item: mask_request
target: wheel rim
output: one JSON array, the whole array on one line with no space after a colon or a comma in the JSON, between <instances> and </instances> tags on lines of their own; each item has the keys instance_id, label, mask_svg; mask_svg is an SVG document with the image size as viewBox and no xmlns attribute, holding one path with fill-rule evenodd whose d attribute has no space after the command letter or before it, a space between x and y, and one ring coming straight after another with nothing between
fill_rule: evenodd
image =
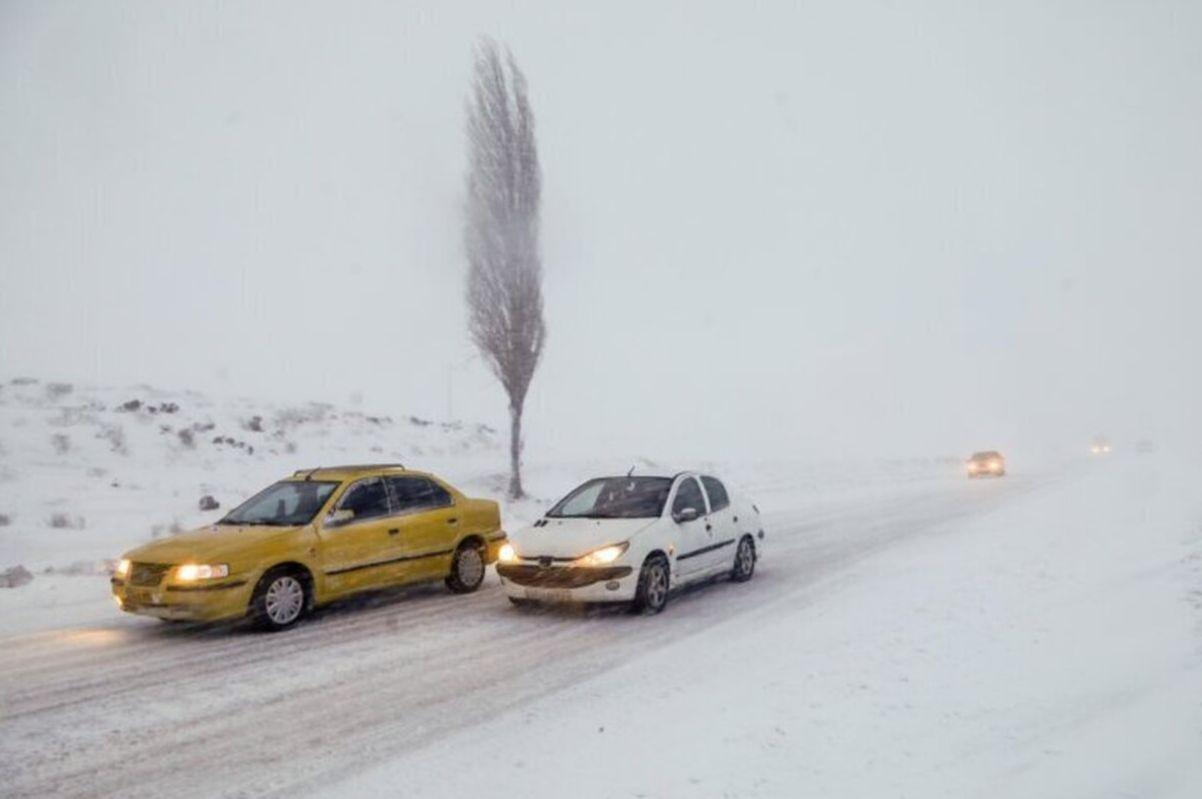
<instances>
[{"instance_id":1,"label":"wheel rim","mask_svg":"<svg viewBox=\"0 0 1202 799\"><path fill-rule=\"evenodd\" d=\"M662 606L666 600L668 586L667 575L662 565L654 563L649 569L647 576L646 589L646 597L647 605L652 608L657 608Z\"/></svg>"},{"instance_id":2,"label":"wheel rim","mask_svg":"<svg viewBox=\"0 0 1202 799\"><path fill-rule=\"evenodd\" d=\"M482 580L484 572L484 565L479 551L474 548L469 548L461 551L458 557L457 565L458 575L462 584L469 586L475 585Z\"/></svg>"},{"instance_id":3,"label":"wheel rim","mask_svg":"<svg viewBox=\"0 0 1202 799\"><path fill-rule=\"evenodd\" d=\"M304 589L298 580L291 576L282 576L273 581L267 591L265 598L265 608L268 618L277 625L291 624L299 615L304 605Z\"/></svg>"},{"instance_id":4,"label":"wheel rim","mask_svg":"<svg viewBox=\"0 0 1202 799\"><path fill-rule=\"evenodd\" d=\"M745 576L750 575L754 567L754 555L751 542L745 539L740 544L738 556L738 571L741 576Z\"/></svg>"}]
</instances>

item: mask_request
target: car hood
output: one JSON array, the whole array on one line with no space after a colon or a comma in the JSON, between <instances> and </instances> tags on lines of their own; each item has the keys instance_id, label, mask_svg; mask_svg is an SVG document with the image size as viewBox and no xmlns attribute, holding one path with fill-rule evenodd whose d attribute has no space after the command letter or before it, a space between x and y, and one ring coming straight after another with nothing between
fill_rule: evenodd
<instances>
[{"instance_id":1,"label":"car hood","mask_svg":"<svg viewBox=\"0 0 1202 799\"><path fill-rule=\"evenodd\" d=\"M526 528L510 536L510 540L518 556L524 558L544 557L563 558L576 558L601 547L627 541L659 520L646 518L628 519L546 518L543 526Z\"/></svg>"},{"instance_id":2,"label":"car hood","mask_svg":"<svg viewBox=\"0 0 1202 799\"><path fill-rule=\"evenodd\" d=\"M152 542L127 552L124 557L133 561L174 564L188 562L208 563L221 562L242 551L263 543L267 539L293 534L302 528L296 526L282 527L259 525L238 526L226 525L209 525L197 529Z\"/></svg>"}]
</instances>

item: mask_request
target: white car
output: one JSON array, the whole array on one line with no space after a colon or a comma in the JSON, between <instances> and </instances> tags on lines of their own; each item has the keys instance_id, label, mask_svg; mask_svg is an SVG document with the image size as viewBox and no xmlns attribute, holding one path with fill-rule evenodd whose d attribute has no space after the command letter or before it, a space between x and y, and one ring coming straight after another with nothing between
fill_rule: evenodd
<instances>
[{"instance_id":1,"label":"white car","mask_svg":"<svg viewBox=\"0 0 1202 799\"><path fill-rule=\"evenodd\" d=\"M766 538L757 507L744 499L731 495L721 481L711 476L688 472L670 476L632 476L594 478L576 488L531 526L514 534L500 550L497 571L509 600L520 605L542 602L630 603L633 610L656 614L666 605L671 589L724 574L739 582L751 579Z\"/></svg>"}]
</instances>

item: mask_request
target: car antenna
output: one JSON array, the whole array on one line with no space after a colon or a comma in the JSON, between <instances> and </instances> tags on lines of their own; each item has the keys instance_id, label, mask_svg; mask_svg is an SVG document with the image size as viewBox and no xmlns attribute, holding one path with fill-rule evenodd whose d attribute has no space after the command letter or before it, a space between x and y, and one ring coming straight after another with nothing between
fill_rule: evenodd
<instances>
[{"instance_id":1,"label":"car antenna","mask_svg":"<svg viewBox=\"0 0 1202 799\"><path fill-rule=\"evenodd\" d=\"M636 467L635 465L632 465L627 473L626 477L631 477Z\"/></svg>"}]
</instances>

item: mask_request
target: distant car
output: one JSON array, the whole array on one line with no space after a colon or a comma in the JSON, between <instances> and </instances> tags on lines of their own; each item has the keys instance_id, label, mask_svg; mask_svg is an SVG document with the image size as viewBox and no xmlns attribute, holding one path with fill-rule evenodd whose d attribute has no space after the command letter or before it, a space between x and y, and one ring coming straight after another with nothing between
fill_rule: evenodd
<instances>
[{"instance_id":1,"label":"distant car","mask_svg":"<svg viewBox=\"0 0 1202 799\"><path fill-rule=\"evenodd\" d=\"M501 548L497 570L510 601L519 605L542 602L629 603L634 610L652 615L664 609L672 589L725 574L737 582L750 580L763 550L765 534L758 507L735 495L716 477L689 472L670 476L599 477L579 485L532 526L517 533Z\"/></svg>"},{"instance_id":2,"label":"distant car","mask_svg":"<svg viewBox=\"0 0 1202 799\"><path fill-rule=\"evenodd\" d=\"M967 460L967 473L970 478L989 476L999 477L1005 475L1005 461L1002 455L995 451L985 451L975 453Z\"/></svg>"},{"instance_id":3,"label":"distant car","mask_svg":"<svg viewBox=\"0 0 1202 799\"><path fill-rule=\"evenodd\" d=\"M475 592L505 539L496 502L469 498L436 476L387 464L306 469L268 487L209 526L141 546L123 555L111 579L113 596L123 611L169 620L214 621L251 616L259 625L272 631L289 627L315 606L362 591L425 580L443 579L454 593Z\"/></svg>"},{"instance_id":4,"label":"distant car","mask_svg":"<svg viewBox=\"0 0 1202 799\"><path fill-rule=\"evenodd\" d=\"M1095 436L1091 442L1091 454L1096 455L1103 455L1111 452L1111 446L1108 440L1101 436Z\"/></svg>"}]
</instances>

